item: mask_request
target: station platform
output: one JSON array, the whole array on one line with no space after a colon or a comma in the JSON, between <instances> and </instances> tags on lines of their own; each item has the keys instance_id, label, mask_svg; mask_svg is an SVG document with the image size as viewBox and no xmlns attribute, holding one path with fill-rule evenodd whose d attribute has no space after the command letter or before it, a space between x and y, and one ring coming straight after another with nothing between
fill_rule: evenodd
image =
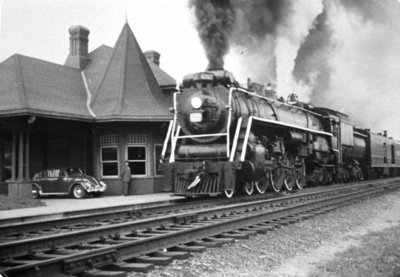
<instances>
[{"instance_id":1,"label":"station platform","mask_svg":"<svg viewBox=\"0 0 400 277\"><path fill-rule=\"evenodd\" d=\"M88 198L80 199L64 198L60 197L56 198L42 198L40 199L46 206L19 209L5 210L0 211L0 225L9 224L14 224L26 222L49 220L88 214L95 210L100 211L105 211L127 209L137 209L175 202L185 197L175 196L170 193L155 193L155 194L121 196L104 196L97 198Z\"/></svg>"}]
</instances>

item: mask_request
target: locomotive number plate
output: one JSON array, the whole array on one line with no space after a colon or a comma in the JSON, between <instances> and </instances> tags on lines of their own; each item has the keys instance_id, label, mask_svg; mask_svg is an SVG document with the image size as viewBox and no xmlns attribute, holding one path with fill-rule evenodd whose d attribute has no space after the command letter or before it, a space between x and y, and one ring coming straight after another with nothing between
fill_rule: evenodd
<instances>
[{"instance_id":1,"label":"locomotive number plate","mask_svg":"<svg viewBox=\"0 0 400 277\"><path fill-rule=\"evenodd\" d=\"M190 113L190 121L193 122L201 122L202 120L202 113L198 113L199 112L195 113Z\"/></svg>"}]
</instances>

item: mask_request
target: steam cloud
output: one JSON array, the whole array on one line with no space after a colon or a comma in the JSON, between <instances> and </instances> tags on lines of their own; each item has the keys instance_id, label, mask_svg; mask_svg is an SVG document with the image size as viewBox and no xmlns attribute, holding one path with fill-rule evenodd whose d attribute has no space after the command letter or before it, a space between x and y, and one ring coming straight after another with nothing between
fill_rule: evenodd
<instances>
[{"instance_id":1,"label":"steam cloud","mask_svg":"<svg viewBox=\"0 0 400 277\"><path fill-rule=\"evenodd\" d=\"M209 60L209 68L223 67L225 54L227 61L231 58L240 61L240 67L232 69L236 75L244 79L250 77L260 83L274 82L280 95L284 96L292 92L298 94L301 101L334 109L349 114L352 120L358 124L376 131L389 130L389 134L400 139L400 128L397 121L400 116L400 35L400 5L398 0L382 0L378 1L366 0L255 0L250 1L242 0L192 0L191 5L195 11L198 29Z\"/></svg>"}]
</instances>

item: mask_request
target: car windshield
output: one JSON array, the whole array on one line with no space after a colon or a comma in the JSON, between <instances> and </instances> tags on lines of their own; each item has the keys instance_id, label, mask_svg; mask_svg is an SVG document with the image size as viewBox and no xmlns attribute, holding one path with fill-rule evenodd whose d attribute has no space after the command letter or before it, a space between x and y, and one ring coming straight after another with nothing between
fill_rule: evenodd
<instances>
[{"instance_id":1,"label":"car windshield","mask_svg":"<svg viewBox=\"0 0 400 277\"><path fill-rule=\"evenodd\" d=\"M81 170L78 168L66 168L67 173L70 175L81 175L83 174Z\"/></svg>"}]
</instances>

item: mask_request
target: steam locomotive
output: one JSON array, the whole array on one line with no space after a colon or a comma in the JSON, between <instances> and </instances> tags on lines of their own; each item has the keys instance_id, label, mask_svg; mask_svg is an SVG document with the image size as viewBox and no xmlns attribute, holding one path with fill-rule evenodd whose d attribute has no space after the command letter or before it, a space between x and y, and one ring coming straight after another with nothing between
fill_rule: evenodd
<instances>
[{"instance_id":1,"label":"steam locomotive","mask_svg":"<svg viewBox=\"0 0 400 277\"><path fill-rule=\"evenodd\" d=\"M230 199L235 193L244 193L250 195L255 191L262 194L268 189L275 191L301 189L307 184L320 185L400 175L400 142L388 137L386 132L379 134L354 126L347 115L340 112L299 102L293 93L286 101L276 98L275 93L272 89L256 91L253 87L245 88L240 87L230 72L221 69L185 75L180 92L175 93L173 110L174 118L169 127L162 154L164 165L165 182L172 188L174 194L190 197L207 195L214 196L223 194Z\"/></svg>"}]
</instances>

